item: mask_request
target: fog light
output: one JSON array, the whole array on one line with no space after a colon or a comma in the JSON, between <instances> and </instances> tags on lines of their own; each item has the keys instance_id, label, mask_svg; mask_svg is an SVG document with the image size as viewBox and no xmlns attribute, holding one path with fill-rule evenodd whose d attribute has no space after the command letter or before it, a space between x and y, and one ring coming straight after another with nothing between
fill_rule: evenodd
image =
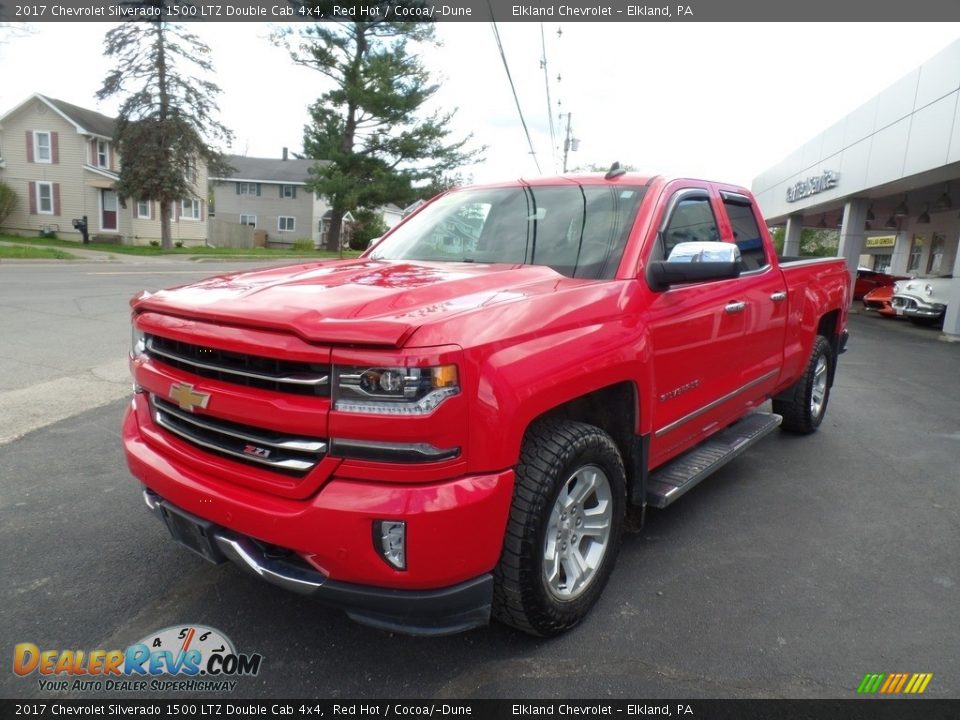
<instances>
[{"instance_id":1,"label":"fog light","mask_svg":"<svg viewBox=\"0 0 960 720\"><path fill-rule=\"evenodd\" d=\"M405 536L406 524L402 521L392 521L380 520L374 522L373 528L374 542L374 547L384 560L392 567L399 570L405 570L406 566L405 549Z\"/></svg>"}]
</instances>

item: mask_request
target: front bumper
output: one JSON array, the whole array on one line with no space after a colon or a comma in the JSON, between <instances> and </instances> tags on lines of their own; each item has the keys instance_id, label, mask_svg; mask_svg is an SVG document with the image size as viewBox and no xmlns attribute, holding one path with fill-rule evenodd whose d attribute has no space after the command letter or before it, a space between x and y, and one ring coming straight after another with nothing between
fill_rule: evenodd
<instances>
[{"instance_id":1,"label":"front bumper","mask_svg":"<svg viewBox=\"0 0 960 720\"><path fill-rule=\"evenodd\" d=\"M930 303L916 297L903 295L895 295L891 302L892 307L895 312L909 318L928 319L939 319L945 315L946 305L939 303Z\"/></svg>"},{"instance_id":2,"label":"front bumper","mask_svg":"<svg viewBox=\"0 0 960 720\"><path fill-rule=\"evenodd\" d=\"M211 562L217 563L229 560L245 571L265 581L293 592L313 597L322 602L342 609L355 621L382 629L416 635L440 635L460 632L487 624L490 618L493 590L493 576L488 573L451 587L434 590L409 591L365 586L334 581L311 567L291 553L280 553L250 538L217 526L174 506L149 489L144 489L143 494L147 507L163 520L176 538L180 532L175 525L185 519L202 530L207 542L200 549L192 543L186 545Z\"/></svg>"},{"instance_id":3,"label":"front bumper","mask_svg":"<svg viewBox=\"0 0 960 720\"><path fill-rule=\"evenodd\" d=\"M513 470L420 484L361 481L333 476L314 494L303 499L281 497L211 473L186 448L153 433L142 433L136 409L131 408L124 419L123 440L128 467L158 502L209 526L219 555L211 560L231 559L266 580L345 609L352 618L380 627L422 634L453 633L488 621L492 581L489 576L499 559L513 490ZM372 532L375 520L404 520L407 527L407 570L399 571L390 566L376 551ZM288 551L303 585L271 563L277 550ZM247 466L237 464L236 473L242 474Z\"/></svg>"}]
</instances>

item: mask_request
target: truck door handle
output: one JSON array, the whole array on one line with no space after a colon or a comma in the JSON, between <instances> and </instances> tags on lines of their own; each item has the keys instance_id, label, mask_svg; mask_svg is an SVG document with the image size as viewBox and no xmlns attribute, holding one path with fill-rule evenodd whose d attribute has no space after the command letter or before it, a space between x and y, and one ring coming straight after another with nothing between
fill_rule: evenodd
<instances>
[{"instance_id":1,"label":"truck door handle","mask_svg":"<svg viewBox=\"0 0 960 720\"><path fill-rule=\"evenodd\" d=\"M724 308L726 313L731 314L742 312L746 306L746 302L742 301L728 303Z\"/></svg>"},{"instance_id":2,"label":"truck door handle","mask_svg":"<svg viewBox=\"0 0 960 720\"><path fill-rule=\"evenodd\" d=\"M770 298L773 302L777 303L781 302L786 299L787 293L783 291L779 291L774 293L770 295Z\"/></svg>"}]
</instances>

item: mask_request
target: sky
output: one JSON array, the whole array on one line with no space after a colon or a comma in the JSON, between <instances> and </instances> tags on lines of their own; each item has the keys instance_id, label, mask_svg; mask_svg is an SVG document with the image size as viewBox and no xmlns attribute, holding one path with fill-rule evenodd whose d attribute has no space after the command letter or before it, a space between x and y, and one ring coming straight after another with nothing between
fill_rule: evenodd
<instances>
[{"instance_id":1,"label":"sky","mask_svg":"<svg viewBox=\"0 0 960 720\"><path fill-rule=\"evenodd\" d=\"M490 23L437 23L438 47L420 47L421 58L440 84L432 109L455 110L454 137L472 134L474 146L486 146L485 160L462 171L474 183L560 173L561 147L568 112L579 150L569 153L568 168L624 162L642 172L690 176L750 186L753 178L960 37L960 23L897 23L725 24L548 22L531 22L498 24L505 54L536 155L531 154ZM293 65L285 51L270 44L271 23L200 23L192 27L212 48L217 82L222 89L219 118L236 134L230 153L260 157L280 157L283 146L300 153L307 109L329 86L318 71ZM96 23L43 23L0 44L0 115L36 92L113 115L118 101L98 102L94 96L111 64L102 54L104 34L112 25ZM548 113L547 82L540 60L546 56L551 102Z\"/></svg>"}]
</instances>

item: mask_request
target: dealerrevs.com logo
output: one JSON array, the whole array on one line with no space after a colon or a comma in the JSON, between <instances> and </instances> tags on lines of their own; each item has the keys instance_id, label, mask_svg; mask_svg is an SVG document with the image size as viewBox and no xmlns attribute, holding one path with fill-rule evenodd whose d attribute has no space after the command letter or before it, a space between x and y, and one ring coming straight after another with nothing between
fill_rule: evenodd
<instances>
[{"instance_id":1,"label":"dealerrevs.com logo","mask_svg":"<svg viewBox=\"0 0 960 720\"><path fill-rule=\"evenodd\" d=\"M238 677L258 675L263 659L263 655L238 653L228 637L216 629L198 625L170 626L150 635L122 650L70 650L42 649L32 642L18 643L14 648L13 669L15 674L24 677L36 675L40 690L54 692L81 692L232 691L238 686Z\"/></svg>"}]
</instances>

